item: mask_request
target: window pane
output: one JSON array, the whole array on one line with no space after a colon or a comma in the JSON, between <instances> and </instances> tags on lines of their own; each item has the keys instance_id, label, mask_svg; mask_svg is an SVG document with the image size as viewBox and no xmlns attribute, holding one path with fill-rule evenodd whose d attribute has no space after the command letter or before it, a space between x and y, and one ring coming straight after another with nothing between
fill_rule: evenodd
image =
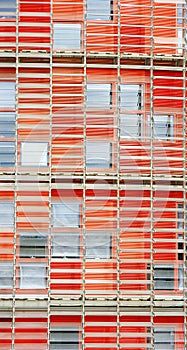
<instances>
[{"instance_id":1,"label":"window pane","mask_svg":"<svg viewBox=\"0 0 187 350\"><path fill-rule=\"evenodd\" d=\"M13 286L13 263L0 263L0 288L12 288Z\"/></svg>"},{"instance_id":2,"label":"window pane","mask_svg":"<svg viewBox=\"0 0 187 350\"><path fill-rule=\"evenodd\" d=\"M160 328L155 328L154 335L155 342L154 343L155 350L174 350L174 329Z\"/></svg>"},{"instance_id":3,"label":"window pane","mask_svg":"<svg viewBox=\"0 0 187 350\"><path fill-rule=\"evenodd\" d=\"M92 20L110 20L111 18L111 0L87 0L87 19Z\"/></svg>"},{"instance_id":4,"label":"window pane","mask_svg":"<svg viewBox=\"0 0 187 350\"><path fill-rule=\"evenodd\" d=\"M155 115L154 118L154 126L153 124L154 130L154 136L162 139L167 138L172 138L174 135L174 120L173 116L166 116L168 115L161 116ZM150 120L150 116L149 119L149 135L151 134L150 131L151 125Z\"/></svg>"},{"instance_id":5,"label":"window pane","mask_svg":"<svg viewBox=\"0 0 187 350\"><path fill-rule=\"evenodd\" d=\"M8 108L15 109L15 84L14 82L10 82L0 81L0 108Z\"/></svg>"},{"instance_id":6,"label":"window pane","mask_svg":"<svg viewBox=\"0 0 187 350\"><path fill-rule=\"evenodd\" d=\"M0 142L0 167L7 167L14 166L15 162L15 146L14 142L10 142L2 141L4 142Z\"/></svg>"},{"instance_id":7,"label":"window pane","mask_svg":"<svg viewBox=\"0 0 187 350\"><path fill-rule=\"evenodd\" d=\"M122 86L121 84L120 101L120 107L128 110L141 110L143 107L143 86L141 85L129 85L123 84Z\"/></svg>"},{"instance_id":8,"label":"window pane","mask_svg":"<svg viewBox=\"0 0 187 350\"><path fill-rule=\"evenodd\" d=\"M52 253L53 251L53 256L59 257L63 257L78 258L80 255L80 237L79 233L74 233L71 232L67 233L53 234L53 246Z\"/></svg>"},{"instance_id":9,"label":"window pane","mask_svg":"<svg viewBox=\"0 0 187 350\"><path fill-rule=\"evenodd\" d=\"M174 267L172 266L162 265L158 265L154 267L154 275L155 289L158 290L173 290L174 288Z\"/></svg>"},{"instance_id":10,"label":"window pane","mask_svg":"<svg viewBox=\"0 0 187 350\"><path fill-rule=\"evenodd\" d=\"M6 112L0 112L0 138L3 137L14 137L15 133L15 115L14 113Z\"/></svg>"},{"instance_id":11,"label":"window pane","mask_svg":"<svg viewBox=\"0 0 187 350\"><path fill-rule=\"evenodd\" d=\"M86 166L89 168L110 168L112 165L112 156L111 143L109 142L104 142L100 141L94 142L88 141L86 144Z\"/></svg>"},{"instance_id":12,"label":"window pane","mask_svg":"<svg viewBox=\"0 0 187 350\"><path fill-rule=\"evenodd\" d=\"M21 233L20 240L20 257L45 257L46 255L47 241L47 237L45 236L32 236L22 235Z\"/></svg>"},{"instance_id":13,"label":"window pane","mask_svg":"<svg viewBox=\"0 0 187 350\"><path fill-rule=\"evenodd\" d=\"M1 0L0 3L0 18L15 18L16 16L16 0Z\"/></svg>"},{"instance_id":14,"label":"window pane","mask_svg":"<svg viewBox=\"0 0 187 350\"><path fill-rule=\"evenodd\" d=\"M42 167L42 166L46 167L48 164L48 144L43 142L22 142L21 145L21 165L24 166L35 167L39 166Z\"/></svg>"},{"instance_id":15,"label":"window pane","mask_svg":"<svg viewBox=\"0 0 187 350\"><path fill-rule=\"evenodd\" d=\"M0 226L3 227L13 227L14 223L14 204L12 203L0 203Z\"/></svg>"},{"instance_id":16,"label":"window pane","mask_svg":"<svg viewBox=\"0 0 187 350\"><path fill-rule=\"evenodd\" d=\"M71 328L73 329L71 330L70 328L64 329L66 328L63 328L59 330L51 330L50 337L50 349L57 350L66 350L68 349L73 350L77 350L80 348L79 345L79 333L78 329Z\"/></svg>"},{"instance_id":17,"label":"window pane","mask_svg":"<svg viewBox=\"0 0 187 350\"><path fill-rule=\"evenodd\" d=\"M120 115L121 120L120 124L120 128L121 136L132 137L142 136L141 135L141 120L142 116L140 115L122 115L124 114Z\"/></svg>"},{"instance_id":18,"label":"window pane","mask_svg":"<svg viewBox=\"0 0 187 350\"><path fill-rule=\"evenodd\" d=\"M68 24L62 23L64 24L55 23L54 26L54 47L55 49L72 50L80 50L81 46L81 25L79 24Z\"/></svg>"},{"instance_id":19,"label":"window pane","mask_svg":"<svg viewBox=\"0 0 187 350\"><path fill-rule=\"evenodd\" d=\"M67 203L53 203L52 209L53 221L53 226L56 227L75 227L73 228L79 227L80 223L80 207L79 203L65 202Z\"/></svg>"},{"instance_id":20,"label":"window pane","mask_svg":"<svg viewBox=\"0 0 187 350\"><path fill-rule=\"evenodd\" d=\"M86 236L86 257L96 259L96 258L103 259L109 259L111 256L111 235L108 233L88 233L87 231Z\"/></svg>"},{"instance_id":21,"label":"window pane","mask_svg":"<svg viewBox=\"0 0 187 350\"><path fill-rule=\"evenodd\" d=\"M20 267L20 288L23 289L33 289L31 288L37 289L46 288L46 266L37 264L22 264Z\"/></svg>"},{"instance_id":22,"label":"window pane","mask_svg":"<svg viewBox=\"0 0 187 350\"><path fill-rule=\"evenodd\" d=\"M111 84L87 84L87 106L88 108L99 109L109 109L111 106Z\"/></svg>"}]
</instances>

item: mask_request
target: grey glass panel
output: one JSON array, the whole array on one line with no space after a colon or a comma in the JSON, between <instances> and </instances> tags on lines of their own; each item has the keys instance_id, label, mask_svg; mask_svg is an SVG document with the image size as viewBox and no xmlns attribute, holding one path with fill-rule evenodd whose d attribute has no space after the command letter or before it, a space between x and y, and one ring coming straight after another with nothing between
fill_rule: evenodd
<instances>
[{"instance_id":1,"label":"grey glass panel","mask_svg":"<svg viewBox=\"0 0 187 350\"><path fill-rule=\"evenodd\" d=\"M13 286L13 263L0 263L0 288L12 288Z\"/></svg>"},{"instance_id":2,"label":"grey glass panel","mask_svg":"<svg viewBox=\"0 0 187 350\"><path fill-rule=\"evenodd\" d=\"M14 137L15 135L15 115L14 113L6 112L0 112L0 138L9 137Z\"/></svg>"},{"instance_id":3,"label":"grey glass panel","mask_svg":"<svg viewBox=\"0 0 187 350\"><path fill-rule=\"evenodd\" d=\"M63 23L61 24L58 23L54 24L54 47L55 49L72 50L80 50L81 46L81 25L79 24L69 24Z\"/></svg>"},{"instance_id":4,"label":"grey glass panel","mask_svg":"<svg viewBox=\"0 0 187 350\"><path fill-rule=\"evenodd\" d=\"M87 0L87 19L90 20L110 20L111 18L111 10L112 4L111 0Z\"/></svg>"},{"instance_id":5,"label":"grey glass panel","mask_svg":"<svg viewBox=\"0 0 187 350\"><path fill-rule=\"evenodd\" d=\"M136 137L141 136L141 124L142 124L141 120L142 116L140 115L125 115L121 114L120 117L121 118L120 125L120 130L121 136L130 137Z\"/></svg>"},{"instance_id":6,"label":"grey glass panel","mask_svg":"<svg viewBox=\"0 0 187 350\"><path fill-rule=\"evenodd\" d=\"M20 257L45 257L46 255L47 241L47 237L45 236L27 236L21 235L20 238Z\"/></svg>"},{"instance_id":7,"label":"grey glass panel","mask_svg":"<svg viewBox=\"0 0 187 350\"><path fill-rule=\"evenodd\" d=\"M75 227L73 228L79 227L80 223L80 207L79 203L65 202L67 203L53 203L52 209L53 221L53 226L56 227Z\"/></svg>"},{"instance_id":8,"label":"grey glass panel","mask_svg":"<svg viewBox=\"0 0 187 350\"><path fill-rule=\"evenodd\" d=\"M109 259L111 256L111 235L108 233L88 233L87 231L86 236L86 257L96 259L96 258L103 259Z\"/></svg>"},{"instance_id":9,"label":"grey glass panel","mask_svg":"<svg viewBox=\"0 0 187 350\"><path fill-rule=\"evenodd\" d=\"M79 348L79 334L78 330L74 330L66 329L68 330L60 329L62 330L55 331L51 330L50 347L53 350L78 350Z\"/></svg>"},{"instance_id":10,"label":"grey glass panel","mask_svg":"<svg viewBox=\"0 0 187 350\"><path fill-rule=\"evenodd\" d=\"M94 142L89 141L87 142L86 143L86 166L89 168L109 168L113 165L112 164L111 143L109 142L100 141Z\"/></svg>"},{"instance_id":11,"label":"grey glass panel","mask_svg":"<svg viewBox=\"0 0 187 350\"><path fill-rule=\"evenodd\" d=\"M5 167L14 166L15 162L15 146L14 142L10 142L2 141L4 142L0 142L0 167Z\"/></svg>"},{"instance_id":12,"label":"grey glass panel","mask_svg":"<svg viewBox=\"0 0 187 350\"><path fill-rule=\"evenodd\" d=\"M173 329L161 328L155 328L154 335L154 346L155 350L174 350L174 345L175 347L174 340L174 331Z\"/></svg>"},{"instance_id":13,"label":"grey glass panel","mask_svg":"<svg viewBox=\"0 0 187 350\"><path fill-rule=\"evenodd\" d=\"M154 269L154 281L155 289L158 290L173 290L174 288L174 267L172 266L161 265L159 266L155 266Z\"/></svg>"},{"instance_id":14,"label":"grey glass panel","mask_svg":"<svg viewBox=\"0 0 187 350\"><path fill-rule=\"evenodd\" d=\"M97 109L109 109L111 106L111 84L87 84L87 106L88 108Z\"/></svg>"},{"instance_id":15,"label":"grey glass panel","mask_svg":"<svg viewBox=\"0 0 187 350\"><path fill-rule=\"evenodd\" d=\"M16 0L1 0L0 3L0 18L15 18L16 16Z\"/></svg>"},{"instance_id":16,"label":"grey glass panel","mask_svg":"<svg viewBox=\"0 0 187 350\"><path fill-rule=\"evenodd\" d=\"M52 252L53 256L60 257L68 257L75 258L80 256L80 237L79 233L75 233L69 232L67 233L53 234L52 241L53 247Z\"/></svg>"},{"instance_id":17,"label":"grey glass panel","mask_svg":"<svg viewBox=\"0 0 187 350\"><path fill-rule=\"evenodd\" d=\"M141 85L133 85L123 84L125 85L121 85L120 100L120 107L128 110L141 110L143 107L143 86Z\"/></svg>"},{"instance_id":18,"label":"grey glass panel","mask_svg":"<svg viewBox=\"0 0 187 350\"><path fill-rule=\"evenodd\" d=\"M0 226L5 227L13 227L14 225L14 204L12 203L0 203Z\"/></svg>"}]
</instances>

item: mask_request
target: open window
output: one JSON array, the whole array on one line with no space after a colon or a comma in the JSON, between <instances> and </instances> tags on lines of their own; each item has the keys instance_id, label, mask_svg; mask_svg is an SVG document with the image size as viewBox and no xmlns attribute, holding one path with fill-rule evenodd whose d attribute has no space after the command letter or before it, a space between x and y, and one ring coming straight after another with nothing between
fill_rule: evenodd
<instances>
[{"instance_id":1,"label":"open window","mask_svg":"<svg viewBox=\"0 0 187 350\"><path fill-rule=\"evenodd\" d=\"M89 168L111 168L112 166L112 145L110 142L106 141L102 141L98 140L99 141L87 141L86 144L86 167Z\"/></svg>"},{"instance_id":2,"label":"open window","mask_svg":"<svg viewBox=\"0 0 187 350\"><path fill-rule=\"evenodd\" d=\"M91 259L110 259L111 257L111 235L110 233L98 232L99 233L93 232L87 232L86 235L85 239L86 245L86 258Z\"/></svg>"},{"instance_id":3,"label":"open window","mask_svg":"<svg viewBox=\"0 0 187 350\"><path fill-rule=\"evenodd\" d=\"M11 262L0 262L0 289L5 289L14 287L13 286L13 263Z\"/></svg>"},{"instance_id":4,"label":"open window","mask_svg":"<svg viewBox=\"0 0 187 350\"><path fill-rule=\"evenodd\" d=\"M48 143L46 142L21 142L21 164L22 166L35 167L44 167L48 166Z\"/></svg>"},{"instance_id":5,"label":"open window","mask_svg":"<svg viewBox=\"0 0 187 350\"><path fill-rule=\"evenodd\" d=\"M154 135L156 138L163 139L172 139L174 136L174 117L170 115L154 115L153 119L153 123ZM150 137L151 133L151 121L149 116L148 118L148 134Z\"/></svg>"},{"instance_id":6,"label":"open window","mask_svg":"<svg viewBox=\"0 0 187 350\"><path fill-rule=\"evenodd\" d=\"M111 108L112 100L112 88L111 84L89 84L91 83L87 84L87 108L92 109L109 109Z\"/></svg>"},{"instance_id":7,"label":"open window","mask_svg":"<svg viewBox=\"0 0 187 350\"><path fill-rule=\"evenodd\" d=\"M51 329L50 336L50 349L53 350L79 350L80 348L79 330L78 327L65 327L61 328Z\"/></svg>"},{"instance_id":8,"label":"open window","mask_svg":"<svg viewBox=\"0 0 187 350\"><path fill-rule=\"evenodd\" d=\"M112 1L110 0L87 0L87 19L90 20L111 20L112 18Z\"/></svg>"},{"instance_id":9,"label":"open window","mask_svg":"<svg viewBox=\"0 0 187 350\"><path fill-rule=\"evenodd\" d=\"M11 227L11 229L14 225L14 204L11 202L2 202L4 203L0 203L0 227Z\"/></svg>"},{"instance_id":10,"label":"open window","mask_svg":"<svg viewBox=\"0 0 187 350\"><path fill-rule=\"evenodd\" d=\"M1 0L0 3L0 19L13 18L17 17L16 16L16 0Z\"/></svg>"},{"instance_id":11,"label":"open window","mask_svg":"<svg viewBox=\"0 0 187 350\"><path fill-rule=\"evenodd\" d=\"M76 232L63 232L61 233L57 233L53 234L52 239L52 255L53 257L66 258L79 258L80 256L80 234Z\"/></svg>"},{"instance_id":12,"label":"open window","mask_svg":"<svg viewBox=\"0 0 187 350\"><path fill-rule=\"evenodd\" d=\"M67 50L67 51L71 50L80 51L81 47L81 24L75 23L54 23L54 49Z\"/></svg>"},{"instance_id":13,"label":"open window","mask_svg":"<svg viewBox=\"0 0 187 350\"><path fill-rule=\"evenodd\" d=\"M31 258L33 257L38 258L42 258L46 257L47 251L47 236L45 235L39 234L41 235L31 235L21 234L20 239L20 257L25 258Z\"/></svg>"},{"instance_id":14,"label":"open window","mask_svg":"<svg viewBox=\"0 0 187 350\"><path fill-rule=\"evenodd\" d=\"M154 349L157 350L174 350L175 348L174 329L173 327L155 327L154 332Z\"/></svg>"},{"instance_id":15,"label":"open window","mask_svg":"<svg viewBox=\"0 0 187 350\"><path fill-rule=\"evenodd\" d=\"M61 203L53 203L52 206L52 221L53 227L60 227L79 228L80 226L80 204L76 202L65 202Z\"/></svg>"},{"instance_id":16,"label":"open window","mask_svg":"<svg viewBox=\"0 0 187 350\"><path fill-rule=\"evenodd\" d=\"M45 264L33 263L32 264L28 263L23 263L21 264L20 265L20 289L45 289L47 285L46 283L47 281L47 271L46 266Z\"/></svg>"},{"instance_id":17,"label":"open window","mask_svg":"<svg viewBox=\"0 0 187 350\"><path fill-rule=\"evenodd\" d=\"M120 89L120 108L123 109L130 110L128 111L135 110L142 110L143 108L143 85L137 84L121 84Z\"/></svg>"},{"instance_id":18,"label":"open window","mask_svg":"<svg viewBox=\"0 0 187 350\"><path fill-rule=\"evenodd\" d=\"M15 82L7 81L0 81L0 109L15 109L15 92L16 94L15 86Z\"/></svg>"}]
</instances>

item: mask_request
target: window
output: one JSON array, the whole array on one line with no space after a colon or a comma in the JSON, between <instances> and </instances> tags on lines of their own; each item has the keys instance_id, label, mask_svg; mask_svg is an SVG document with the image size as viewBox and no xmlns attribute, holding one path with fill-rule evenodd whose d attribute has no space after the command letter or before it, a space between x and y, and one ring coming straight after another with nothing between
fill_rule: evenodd
<instances>
[{"instance_id":1,"label":"window","mask_svg":"<svg viewBox=\"0 0 187 350\"><path fill-rule=\"evenodd\" d=\"M0 81L0 108L9 109L15 109L15 82L4 81Z\"/></svg>"},{"instance_id":2,"label":"window","mask_svg":"<svg viewBox=\"0 0 187 350\"><path fill-rule=\"evenodd\" d=\"M7 112L0 112L0 138L10 137L14 137L15 133L15 113Z\"/></svg>"},{"instance_id":3,"label":"window","mask_svg":"<svg viewBox=\"0 0 187 350\"><path fill-rule=\"evenodd\" d=\"M174 328L166 327L168 328L162 327L164 328L156 327L154 331L154 349L157 350L174 350L175 346L174 335Z\"/></svg>"},{"instance_id":4,"label":"window","mask_svg":"<svg viewBox=\"0 0 187 350\"><path fill-rule=\"evenodd\" d=\"M14 142L1 141L0 144L0 167L10 167L14 166L15 162L15 146Z\"/></svg>"},{"instance_id":5,"label":"window","mask_svg":"<svg viewBox=\"0 0 187 350\"><path fill-rule=\"evenodd\" d=\"M87 0L87 19L90 20L111 20L112 5L112 1L110 0Z\"/></svg>"},{"instance_id":6,"label":"window","mask_svg":"<svg viewBox=\"0 0 187 350\"><path fill-rule=\"evenodd\" d=\"M46 267L44 264L32 263L33 264L25 263L20 265L20 288L23 289L42 289L46 288L46 273L47 275Z\"/></svg>"},{"instance_id":7,"label":"window","mask_svg":"<svg viewBox=\"0 0 187 350\"><path fill-rule=\"evenodd\" d=\"M178 15L177 13L178 19L178 24L182 24L183 23L183 19L186 17L187 17L187 4L177 4L178 8Z\"/></svg>"},{"instance_id":8,"label":"window","mask_svg":"<svg viewBox=\"0 0 187 350\"><path fill-rule=\"evenodd\" d=\"M130 137L136 137L141 136L142 132L142 116L140 115L127 115L121 114L120 117L121 118L120 123L120 130L121 136Z\"/></svg>"},{"instance_id":9,"label":"window","mask_svg":"<svg viewBox=\"0 0 187 350\"><path fill-rule=\"evenodd\" d=\"M121 89L120 94L120 105L121 109L134 110L142 110L143 108L143 87L142 85L134 84L133 85L127 84L122 84L120 88Z\"/></svg>"},{"instance_id":10,"label":"window","mask_svg":"<svg viewBox=\"0 0 187 350\"><path fill-rule=\"evenodd\" d=\"M87 231L85 239L86 243L86 258L91 259L110 259L111 257L111 237L110 233L104 233L100 232L100 233L89 232L89 234Z\"/></svg>"},{"instance_id":11,"label":"window","mask_svg":"<svg viewBox=\"0 0 187 350\"><path fill-rule=\"evenodd\" d=\"M36 257L41 258L46 256L47 244L47 237L44 235L29 235L21 234L20 239L20 257L27 257L31 258L32 257Z\"/></svg>"},{"instance_id":12,"label":"window","mask_svg":"<svg viewBox=\"0 0 187 350\"><path fill-rule=\"evenodd\" d=\"M160 116L156 115L152 118L154 118L154 122L153 126L154 130L154 136L161 139L172 138L173 138L174 134L174 117L170 115L164 115ZM148 124L149 131L148 133L150 137L151 131L150 133L151 128L151 124L150 117L148 119Z\"/></svg>"},{"instance_id":13,"label":"window","mask_svg":"<svg viewBox=\"0 0 187 350\"><path fill-rule=\"evenodd\" d=\"M109 142L101 141L97 141L91 142L93 141L87 141L86 144L86 167L89 168L111 168L112 166L112 144Z\"/></svg>"},{"instance_id":14,"label":"window","mask_svg":"<svg viewBox=\"0 0 187 350\"><path fill-rule=\"evenodd\" d=\"M87 106L88 108L97 109L108 109L111 107L112 99L112 95L111 84L87 84Z\"/></svg>"},{"instance_id":15,"label":"window","mask_svg":"<svg viewBox=\"0 0 187 350\"><path fill-rule=\"evenodd\" d=\"M10 203L6 202L7 203L0 203L0 227L13 227L14 225L14 204L9 202Z\"/></svg>"},{"instance_id":16,"label":"window","mask_svg":"<svg viewBox=\"0 0 187 350\"><path fill-rule=\"evenodd\" d=\"M45 142L22 142L21 145L21 164L22 166L35 167L46 167L48 164L48 144Z\"/></svg>"},{"instance_id":17,"label":"window","mask_svg":"<svg viewBox=\"0 0 187 350\"><path fill-rule=\"evenodd\" d=\"M178 219L177 221L177 225L178 229L182 230L184 227L184 211L183 204L179 203L181 204L178 204L177 219ZM187 215L186 211L187 207L185 210L185 229L187 229Z\"/></svg>"},{"instance_id":18,"label":"window","mask_svg":"<svg viewBox=\"0 0 187 350\"><path fill-rule=\"evenodd\" d=\"M68 327L64 327L60 329L52 329L50 333L50 349L53 350L80 350L79 333L78 327L74 327L72 328Z\"/></svg>"},{"instance_id":19,"label":"window","mask_svg":"<svg viewBox=\"0 0 187 350\"><path fill-rule=\"evenodd\" d=\"M71 202L64 202L62 203L53 203L52 208L52 219L53 227L65 227L78 228L80 225L80 205L79 203Z\"/></svg>"},{"instance_id":20,"label":"window","mask_svg":"<svg viewBox=\"0 0 187 350\"><path fill-rule=\"evenodd\" d=\"M154 270L154 280L155 290L174 290L174 266L172 265L155 265Z\"/></svg>"},{"instance_id":21,"label":"window","mask_svg":"<svg viewBox=\"0 0 187 350\"><path fill-rule=\"evenodd\" d=\"M53 257L79 258L80 256L80 237L79 233L75 232L70 232L64 233L65 232L57 234L53 234L52 241L52 253Z\"/></svg>"},{"instance_id":22,"label":"window","mask_svg":"<svg viewBox=\"0 0 187 350\"><path fill-rule=\"evenodd\" d=\"M5 262L0 262L0 288L3 289L8 288L12 288L13 286L13 264L12 262L8 262L4 263Z\"/></svg>"},{"instance_id":23,"label":"window","mask_svg":"<svg viewBox=\"0 0 187 350\"><path fill-rule=\"evenodd\" d=\"M54 26L54 49L71 50L80 50L81 48L81 24L69 23L55 23Z\"/></svg>"},{"instance_id":24,"label":"window","mask_svg":"<svg viewBox=\"0 0 187 350\"><path fill-rule=\"evenodd\" d=\"M0 3L0 18L15 18L16 16L16 0L1 0Z\"/></svg>"}]
</instances>

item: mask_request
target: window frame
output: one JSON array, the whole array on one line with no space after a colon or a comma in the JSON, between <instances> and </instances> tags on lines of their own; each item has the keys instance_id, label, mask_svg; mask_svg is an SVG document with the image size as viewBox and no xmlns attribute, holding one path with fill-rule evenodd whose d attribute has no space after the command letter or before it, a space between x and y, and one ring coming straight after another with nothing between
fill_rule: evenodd
<instances>
[{"instance_id":1,"label":"window frame","mask_svg":"<svg viewBox=\"0 0 187 350\"><path fill-rule=\"evenodd\" d=\"M35 142L29 141L21 141L20 146L20 166L26 168L47 168L49 165L49 143L47 142L42 142L44 141L39 142L33 141ZM46 149L45 160L46 165L42 164L41 166L40 164L32 165L26 164L28 165L23 164L23 151L24 144L28 145L28 144L32 145L33 144L44 144L46 145ZM31 151L28 152L28 151L25 153L32 153L33 155L32 149L31 147ZM41 158L40 156L40 159L44 158L43 157L43 153ZM25 155L24 155L25 158L27 156Z\"/></svg>"},{"instance_id":2,"label":"window frame","mask_svg":"<svg viewBox=\"0 0 187 350\"><path fill-rule=\"evenodd\" d=\"M83 48L83 40L82 35L83 35L82 31L83 31L82 27L82 23L78 21L77 22L65 21L63 22L54 22L53 27L53 51L68 51L66 52L70 51L81 52ZM55 28L60 28L64 25L65 26L74 26L72 25L78 26L80 27L79 34L80 35L79 40L79 44L80 44L78 48L76 47L66 47L68 48L62 46L60 47L56 47L55 40L57 40L55 37ZM57 39L59 40L61 40L61 39ZM68 36L67 33L66 35ZM56 34L57 36L57 33Z\"/></svg>"},{"instance_id":3,"label":"window frame","mask_svg":"<svg viewBox=\"0 0 187 350\"><path fill-rule=\"evenodd\" d=\"M110 4L110 11L108 12L111 12L104 17L107 17L108 15L108 18L98 18L95 16L94 18L90 18L89 15L89 11L88 9L89 5L89 1L93 1L94 4L94 0L87 0L87 15L86 19L87 21L91 21L95 22L96 21L109 22L113 21L114 15L114 0L108 0L108 1ZM92 16L90 17L93 17L93 13ZM98 2L99 4L100 0ZM102 9L101 10L102 12Z\"/></svg>"}]
</instances>

